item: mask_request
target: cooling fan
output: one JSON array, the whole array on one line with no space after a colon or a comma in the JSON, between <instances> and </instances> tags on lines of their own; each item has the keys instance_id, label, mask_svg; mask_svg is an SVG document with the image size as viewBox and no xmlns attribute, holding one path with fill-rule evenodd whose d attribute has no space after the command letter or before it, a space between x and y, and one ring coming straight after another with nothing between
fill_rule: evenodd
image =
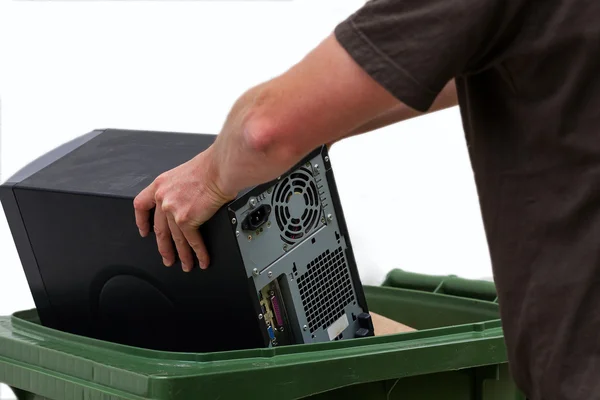
<instances>
[{"instance_id":1,"label":"cooling fan","mask_svg":"<svg viewBox=\"0 0 600 400\"><path fill-rule=\"evenodd\" d=\"M292 245L306 236L311 233L318 224L322 216L322 211L319 193L315 179L309 169L305 167L301 167L293 173L288 176L277 185L272 200L272 205L274 209L276 221L281 233L281 239L287 244Z\"/></svg>"}]
</instances>

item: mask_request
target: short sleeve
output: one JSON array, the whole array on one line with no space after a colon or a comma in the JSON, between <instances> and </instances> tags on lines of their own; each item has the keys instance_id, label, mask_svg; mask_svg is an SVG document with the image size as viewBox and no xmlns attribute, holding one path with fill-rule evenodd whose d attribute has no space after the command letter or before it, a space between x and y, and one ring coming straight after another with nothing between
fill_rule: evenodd
<instances>
[{"instance_id":1,"label":"short sleeve","mask_svg":"<svg viewBox=\"0 0 600 400\"><path fill-rule=\"evenodd\" d=\"M370 0L360 9L335 27L336 39L365 71L398 99L416 110L426 111L449 80L490 64L499 58L510 42L509 35L514 34L516 16L520 6L519 1L493 0Z\"/></svg>"}]
</instances>

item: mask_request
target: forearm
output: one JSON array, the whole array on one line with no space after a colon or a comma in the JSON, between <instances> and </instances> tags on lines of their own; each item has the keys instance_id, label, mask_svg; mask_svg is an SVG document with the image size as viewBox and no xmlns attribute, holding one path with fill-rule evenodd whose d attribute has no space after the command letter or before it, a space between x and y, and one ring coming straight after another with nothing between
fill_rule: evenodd
<instances>
[{"instance_id":1,"label":"forearm","mask_svg":"<svg viewBox=\"0 0 600 400\"><path fill-rule=\"evenodd\" d=\"M245 188L274 179L286 171L317 146L332 143L343 138L363 133L422 114L401 103L368 76L348 55L331 36L291 69L280 76L247 91L234 105L214 146L210 149L212 174L220 191L230 197ZM456 104L455 82L450 82L439 95L429 112L446 108Z\"/></svg>"},{"instance_id":2,"label":"forearm","mask_svg":"<svg viewBox=\"0 0 600 400\"><path fill-rule=\"evenodd\" d=\"M235 104L212 150L213 165L219 188L228 194L236 193L243 188L271 180L283 173L317 146L337 140L397 104L397 100L365 74L331 36L291 69L280 76L246 92Z\"/></svg>"}]
</instances>

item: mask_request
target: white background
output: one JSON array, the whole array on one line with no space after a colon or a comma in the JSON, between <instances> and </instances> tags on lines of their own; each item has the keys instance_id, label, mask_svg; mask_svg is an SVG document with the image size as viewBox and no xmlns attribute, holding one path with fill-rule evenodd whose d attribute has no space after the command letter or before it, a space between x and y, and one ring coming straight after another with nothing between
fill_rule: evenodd
<instances>
[{"instance_id":1,"label":"white background","mask_svg":"<svg viewBox=\"0 0 600 400\"><path fill-rule=\"evenodd\" d=\"M238 95L251 86L279 74L299 60L343 19L361 5L363 0L308 0L260 2L247 1L175 2L21 2L0 0L0 89L1 109L0 180L3 181L30 161L66 141L97 128L118 128L218 133L227 112ZM470 278L491 277L490 263L458 109L454 108L344 141L333 148L331 156L362 278L366 284L378 284L390 269L397 268L428 274L454 274ZM4 214L0 212L0 316L34 306ZM356 179L358 173L366 174L368 179Z\"/></svg>"},{"instance_id":2,"label":"white background","mask_svg":"<svg viewBox=\"0 0 600 400\"><path fill-rule=\"evenodd\" d=\"M280 73L299 60L342 20L362 4L363 0L309 0L258 2L251 1L173 2L27 2L0 0L0 81L1 115L0 177L2 181L35 158L70 139L98 128L119 128L217 133L233 101L247 88ZM363 282L377 285L391 268L398 268L428 274L454 274L470 278L491 277L490 261L458 109L453 109L423 117L342 142L332 149L332 160ZM34 306L4 214L0 212L0 316ZM356 179L363 172L369 179Z\"/></svg>"},{"instance_id":3,"label":"white background","mask_svg":"<svg viewBox=\"0 0 600 400\"><path fill-rule=\"evenodd\" d=\"M34 2L0 1L0 81L1 113L0 180L4 180L33 159L72 138L101 127L217 133L233 101L247 88L282 72L303 57L339 22L361 5L363 1L300 1L244 2ZM368 284L378 284L392 267L429 274L453 274L481 279L492 274L458 108L454 108L346 140L333 148L331 156L362 278ZM3 212L0 217L0 315L34 306ZM370 178L361 181L355 177L362 172Z\"/></svg>"}]
</instances>

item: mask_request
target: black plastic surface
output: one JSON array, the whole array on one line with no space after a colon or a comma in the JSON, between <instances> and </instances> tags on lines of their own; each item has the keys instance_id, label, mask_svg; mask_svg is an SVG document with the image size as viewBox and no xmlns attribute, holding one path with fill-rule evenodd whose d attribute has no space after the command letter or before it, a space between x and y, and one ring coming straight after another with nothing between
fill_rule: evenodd
<instances>
[{"instance_id":1,"label":"black plastic surface","mask_svg":"<svg viewBox=\"0 0 600 400\"><path fill-rule=\"evenodd\" d=\"M103 132L103 130L94 130L63 144L26 165L3 183L0 187L0 200L20 258L38 313L42 319L50 325L57 325L57 321L52 309L35 257L13 189L16 184L36 173Z\"/></svg>"},{"instance_id":2,"label":"black plastic surface","mask_svg":"<svg viewBox=\"0 0 600 400\"><path fill-rule=\"evenodd\" d=\"M65 154L49 165L21 181L18 186L22 188L28 187L56 191L133 198L157 176L189 160L208 147L214 142L216 135L204 134L119 130L108 129L82 144L74 151Z\"/></svg>"},{"instance_id":3,"label":"black plastic surface","mask_svg":"<svg viewBox=\"0 0 600 400\"><path fill-rule=\"evenodd\" d=\"M357 338L361 338L373 336L373 332L371 330L361 327L356 331L355 336Z\"/></svg>"},{"instance_id":4,"label":"black plastic surface","mask_svg":"<svg viewBox=\"0 0 600 400\"><path fill-rule=\"evenodd\" d=\"M216 351L266 346L251 299L248 292L245 272L226 210L222 208L201 230L211 257L211 266L206 272L197 268L189 273L183 272L179 262L170 268L165 267L158 252L154 235L141 238L135 224L133 198L159 174L188 160L208 147L215 140L213 135L107 130L66 153L54 153L55 161L43 163L42 168L31 173L20 182L12 181L2 189L13 194L12 202L8 195L5 206L11 214L13 237L17 243L36 305L41 308L40 318L44 325L65 331L124 344L161 350L180 351Z\"/></svg>"},{"instance_id":5,"label":"black plastic surface","mask_svg":"<svg viewBox=\"0 0 600 400\"><path fill-rule=\"evenodd\" d=\"M366 329L371 330L374 328L371 316L369 313L360 313L357 318L359 322L359 326Z\"/></svg>"}]
</instances>

